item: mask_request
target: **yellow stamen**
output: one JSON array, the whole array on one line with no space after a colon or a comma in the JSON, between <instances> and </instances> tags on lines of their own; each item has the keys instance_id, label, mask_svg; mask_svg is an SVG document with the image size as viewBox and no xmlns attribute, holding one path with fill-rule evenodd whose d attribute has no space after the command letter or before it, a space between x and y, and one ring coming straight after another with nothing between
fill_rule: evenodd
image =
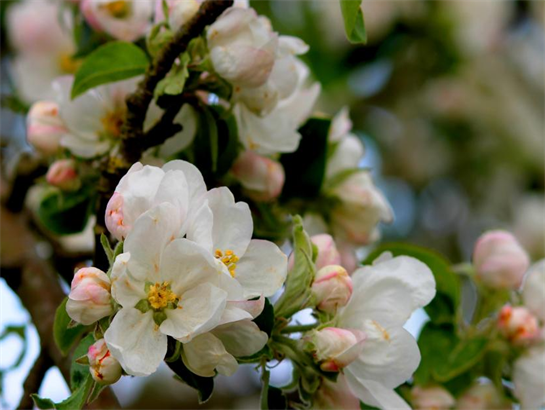
<instances>
[{"instance_id":1,"label":"yellow stamen","mask_svg":"<svg viewBox=\"0 0 545 410\"><path fill-rule=\"evenodd\" d=\"M236 264L239 260L232 250L226 250L223 252L218 248L215 252L215 257L221 261L227 268L231 276L234 278L236 273Z\"/></svg>"},{"instance_id":2,"label":"yellow stamen","mask_svg":"<svg viewBox=\"0 0 545 410\"><path fill-rule=\"evenodd\" d=\"M158 283L150 286L148 294L148 301L151 307L156 310L160 310L166 308L169 303L176 303L179 301L179 297L170 289L170 284L167 282L163 282L162 284Z\"/></svg>"},{"instance_id":3,"label":"yellow stamen","mask_svg":"<svg viewBox=\"0 0 545 410\"><path fill-rule=\"evenodd\" d=\"M130 10L130 5L128 1L122 0L115 1L111 1L100 6L107 11L112 17L120 19L125 17L129 14Z\"/></svg>"},{"instance_id":4,"label":"yellow stamen","mask_svg":"<svg viewBox=\"0 0 545 410\"><path fill-rule=\"evenodd\" d=\"M77 71L81 64L81 60L75 59L69 54L64 53L59 56L58 61L59 67L62 72L66 74L73 74Z\"/></svg>"},{"instance_id":5,"label":"yellow stamen","mask_svg":"<svg viewBox=\"0 0 545 410\"><path fill-rule=\"evenodd\" d=\"M121 128L123 124L125 116L126 110L125 108L118 108L113 111L108 112L101 120L105 132L109 135L113 137L119 137L121 134Z\"/></svg>"}]
</instances>

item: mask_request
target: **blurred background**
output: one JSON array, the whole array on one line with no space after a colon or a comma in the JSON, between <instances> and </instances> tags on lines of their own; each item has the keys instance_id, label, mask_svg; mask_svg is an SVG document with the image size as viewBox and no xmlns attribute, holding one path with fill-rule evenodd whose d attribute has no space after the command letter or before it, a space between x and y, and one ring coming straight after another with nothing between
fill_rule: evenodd
<instances>
[{"instance_id":1,"label":"blurred background","mask_svg":"<svg viewBox=\"0 0 545 410\"><path fill-rule=\"evenodd\" d=\"M361 166L372 167L378 186L386 193L397 217L392 225L382 227L383 241L405 241L435 249L454 262L469 260L474 241L485 229L502 228L513 231L535 261L545 256L545 1L495 0L364 0L363 6L368 37L367 46L353 46L346 41L338 0L276 1L250 1L253 8L269 17L276 31L300 37L311 46L304 58L323 88L318 110L331 116L344 106L349 107L356 134L364 141L367 153ZM8 325L22 325L21 338L15 331L0 340L1 408L13 408L18 403L24 379L38 352L38 335L31 325L26 327L29 318L16 297L2 281L0 285L1 335ZM131 408L193 408L197 407L196 394L172 378L168 369L146 379L124 378L114 388L123 406ZM24 142L24 118L8 110L10 48L2 36L1 86L2 98L0 129L5 172L9 172L10 159L29 149ZM253 369L242 367L235 377L220 380L213 397L203 408L257 408L259 380ZM40 393L55 400L65 398L69 391L57 370L51 368ZM272 384L281 385L289 381L291 370L282 364L274 370ZM416 334L423 319L420 313L407 326ZM156 385L171 383L172 388L161 388L161 395L154 394ZM10 2L1 0L2 21ZM25 342L28 348L17 364Z\"/></svg>"}]
</instances>

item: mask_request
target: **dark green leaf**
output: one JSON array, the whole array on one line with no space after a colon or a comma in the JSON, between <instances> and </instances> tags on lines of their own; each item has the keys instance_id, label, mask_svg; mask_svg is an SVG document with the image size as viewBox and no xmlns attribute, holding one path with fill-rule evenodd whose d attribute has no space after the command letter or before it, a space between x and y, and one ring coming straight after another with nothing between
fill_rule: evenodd
<instances>
[{"instance_id":1,"label":"dark green leaf","mask_svg":"<svg viewBox=\"0 0 545 410\"><path fill-rule=\"evenodd\" d=\"M219 117L217 122L218 136L218 149L219 153L217 161L216 173L216 177L221 177L227 173L231 168L238 155L239 151L238 129L235 117L231 114L227 115L220 107L212 107Z\"/></svg>"},{"instance_id":2,"label":"dark green leaf","mask_svg":"<svg viewBox=\"0 0 545 410\"><path fill-rule=\"evenodd\" d=\"M273 386L268 386L268 409L271 410L283 410L287 409L287 400L281 389Z\"/></svg>"},{"instance_id":3,"label":"dark green leaf","mask_svg":"<svg viewBox=\"0 0 545 410\"><path fill-rule=\"evenodd\" d=\"M214 381L213 377L202 377L195 374L190 371L183 362L181 359L174 362L165 362L175 374L177 379L197 390L199 402L201 404L206 402L212 396L214 385Z\"/></svg>"},{"instance_id":4,"label":"dark green leaf","mask_svg":"<svg viewBox=\"0 0 545 410\"><path fill-rule=\"evenodd\" d=\"M440 382L444 382L449 381L467 371L482 359L488 344L488 339L481 337L465 340L461 340L450 353L445 360L445 356L442 356L444 360L437 365L433 372L436 380Z\"/></svg>"},{"instance_id":5,"label":"dark green leaf","mask_svg":"<svg viewBox=\"0 0 545 410\"><path fill-rule=\"evenodd\" d=\"M110 42L98 48L87 56L80 68L76 73L72 88L71 97L73 99L90 89L107 83L123 80L144 74L148 66L148 58L145 52L137 46L132 43L117 41L115 42Z\"/></svg>"},{"instance_id":6,"label":"dark green leaf","mask_svg":"<svg viewBox=\"0 0 545 410\"><path fill-rule=\"evenodd\" d=\"M87 354L89 347L96 341L91 333L84 338L81 341L78 346L75 350L73 354L73 358L71 366L70 375L70 386L72 391L77 390L88 378L92 378L89 370L89 366L80 364L75 361L82 356Z\"/></svg>"},{"instance_id":7,"label":"dark green leaf","mask_svg":"<svg viewBox=\"0 0 545 410\"><path fill-rule=\"evenodd\" d=\"M216 119L209 107L201 106L199 108L199 124L194 143L195 157L196 163L205 177L215 173L217 168L218 152L218 129Z\"/></svg>"},{"instance_id":8,"label":"dark green leaf","mask_svg":"<svg viewBox=\"0 0 545 410\"><path fill-rule=\"evenodd\" d=\"M66 311L66 305L68 298L66 297L56 311L53 332L55 342L62 354L65 355L69 352L70 348L79 340L83 333L87 332L88 326L78 325L74 327L68 327L71 321L71 320Z\"/></svg>"},{"instance_id":9,"label":"dark green leaf","mask_svg":"<svg viewBox=\"0 0 545 410\"><path fill-rule=\"evenodd\" d=\"M299 147L294 153L284 154L280 160L284 168L286 175L295 175L298 177L286 179L281 196L286 199L297 197L312 198L317 197L321 190L325 175L327 159L327 153L328 135L331 122L329 119L315 118L311 118L307 122L299 131L302 137Z\"/></svg>"},{"instance_id":10,"label":"dark green leaf","mask_svg":"<svg viewBox=\"0 0 545 410\"><path fill-rule=\"evenodd\" d=\"M355 44L362 43L366 43L367 41L363 12L361 8L362 0L340 0L340 4L347 38L350 42Z\"/></svg>"},{"instance_id":11,"label":"dark green leaf","mask_svg":"<svg viewBox=\"0 0 545 410\"><path fill-rule=\"evenodd\" d=\"M275 317L274 312L274 307L270 302L268 298L265 298L265 303L264 308L260 315L253 320L263 332L267 333L270 337L274 324Z\"/></svg>"},{"instance_id":12,"label":"dark green leaf","mask_svg":"<svg viewBox=\"0 0 545 410\"><path fill-rule=\"evenodd\" d=\"M55 403L49 399L40 397L36 394L32 394L31 396L36 406L40 409L74 410L79 410L84 406L94 384L92 377L90 376L79 386L77 390L72 393L67 399L59 403Z\"/></svg>"},{"instance_id":13,"label":"dark green leaf","mask_svg":"<svg viewBox=\"0 0 545 410\"><path fill-rule=\"evenodd\" d=\"M450 263L441 255L431 250L417 246L401 243L392 243L382 245L377 248L365 259L364 264L369 264L384 252L391 252L394 256L405 255L413 257L419 260L428 266L434 275L437 289L437 293L434 299L425 309L433 322L437 324L448 323L454 322L460 299L460 285L457 275L450 268Z\"/></svg>"},{"instance_id":14,"label":"dark green leaf","mask_svg":"<svg viewBox=\"0 0 545 410\"><path fill-rule=\"evenodd\" d=\"M301 217L297 215L293 218L294 222L293 233L294 255L294 264L292 268L288 273L285 285L285 290L275 305L276 316L288 318L305 306L311 297L310 288L315 275L315 267L312 261L313 250L312 243L308 235L304 229Z\"/></svg>"},{"instance_id":15,"label":"dark green leaf","mask_svg":"<svg viewBox=\"0 0 545 410\"><path fill-rule=\"evenodd\" d=\"M56 408L55 403L51 400L46 398L42 398L36 394L31 394L31 397L34 402L34 403L38 409L54 409Z\"/></svg>"},{"instance_id":16,"label":"dark green leaf","mask_svg":"<svg viewBox=\"0 0 545 410\"><path fill-rule=\"evenodd\" d=\"M42 224L53 233L60 235L71 234L81 232L86 226L89 217L94 207L94 197L89 190L82 189L75 192L64 192L54 189L46 193L42 199L37 211L37 214Z\"/></svg>"},{"instance_id":17,"label":"dark green leaf","mask_svg":"<svg viewBox=\"0 0 545 410\"><path fill-rule=\"evenodd\" d=\"M363 410L380 410L379 408L368 405L361 401L360 402L360 409Z\"/></svg>"}]
</instances>

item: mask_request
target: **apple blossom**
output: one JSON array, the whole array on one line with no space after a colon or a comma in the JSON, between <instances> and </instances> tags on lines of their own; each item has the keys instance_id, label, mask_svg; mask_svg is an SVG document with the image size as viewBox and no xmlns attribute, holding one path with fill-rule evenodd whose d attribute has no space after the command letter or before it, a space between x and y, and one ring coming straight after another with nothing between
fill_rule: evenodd
<instances>
[{"instance_id":1,"label":"apple blossom","mask_svg":"<svg viewBox=\"0 0 545 410\"><path fill-rule=\"evenodd\" d=\"M58 76L75 72L79 65L78 61L72 58L76 48L74 44L72 34L60 24L59 3L45 0L25 0L13 4L8 8L6 17L7 21L8 36L14 48L17 52L13 62L13 78L16 84L18 92L25 101L32 102L40 100L49 100L55 97L50 83Z\"/></svg>"},{"instance_id":2,"label":"apple blossom","mask_svg":"<svg viewBox=\"0 0 545 410\"><path fill-rule=\"evenodd\" d=\"M244 151L238 158L233 165L232 170L233 175L238 179L246 190L249 197L257 201L271 201L279 196L283 188L285 176L283 167L280 163L271 159L259 155L251 151Z\"/></svg>"},{"instance_id":3,"label":"apple blossom","mask_svg":"<svg viewBox=\"0 0 545 410\"><path fill-rule=\"evenodd\" d=\"M475 245L473 255L473 261L476 271L477 278L484 284L489 287L497 289L518 289L521 285L524 274L528 268L530 260L528 255L511 233L504 231L496 230L498 231L490 231L480 236Z\"/></svg>"},{"instance_id":4,"label":"apple blossom","mask_svg":"<svg viewBox=\"0 0 545 410\"><path fill-rule=\"evenodd\" d=\"M66 310L71 319L79 323L86 325L90 325L104 317L111 315L113 311L110 292L111 285L109 277L102 271L93 267L79 269L75 274L71 284L71 288L66 306Z\"/></svg>"},{"instance_id":5,"label":"apple blossom","mask_svg":"<svg viewBox=\"0 0 545 410\"><path fill-rule=\"evenodd\" d=\"M412 403L415 409L420 410L447 410L453 407L455 403L454 397L444 388L440 386L430 386L424 387L420 386L416 386L411 390Z\"/></svg>"},{"instance_id":6,"label":"apple blossom","mask_svg":"<svg viewBox=\"0 0 545 410\"><path fill-rule=\"evenodd\" d=\"M542 323L545 323L545 260L541 260L532 266L526 276L522 291L522 295L524 304L536 317L540 319Z\"/></svg>"},{"instance_id":7,"label":"apple blossom","mask_svg":"<svg viewBox=\"0 0 545 410\"><path fill-rule=\"evenodd\" d=\"M393 212L388 202L381 192L374 185L369 171L361 170L349 176L331 190L330 194L339 200L332 210L331 215L333 230L336 236L350 243L365 245L378 239L379 234L377 226L378 222L391 222L393 218Z\"/></svg>"},{"instance_id":8,"label":"apple blossom","mask_svg":"<svg viewBox=\"0 0 545 410\"><path fill-rule=\"evenodd\" d=\"M361 353L358 358L344 369L348 384L353 393L366 404L384 409L409 409L408 405L392 390L408 379L416 369L420 361L420 354L416 341L402 326L415 310L428 304L435 295L435 280L429 268L417 259L405 256L390 258L383 255L371 266L365 266L355 271L352 276L353 284L353 294L348 304L338 312L336 326L346 329L356 329L366 333L366 338Z\"/></svg>"},{"instance_id":9,"label":"apple blossom","mask_svg":"<svg viewBox=\"0 0 545 410\"><path fill-rule=\"evenodd\" d=\"M346 378L342 373L338 375L336 382L332 382L324 378L313 398L313 408L317 410L356 410L360 409L360 401L352 392L346 380Z\"/></svg>"},{"instance_id":10,"label":"apple blossom","mask_svg":"<svg viewBox=\"0 0 545 410\"><path fill-rule=\"evenodd\" d=\"M296 88L289 97L278 102L274 109L264 116L257 114L247 107L247 103L237 103L234 108L234 112L238 127L240 140L246 149L255 151L261 155L268 155L293 152L298 148L301 136L297 129L307 120L320 93L320 85L315 83L307 87L305 83L309 74L308 68L301 62L297 60L295 66L298 79Z\"/></svg>"},{"instance_id":11,"label":"apple blossom","mask_svg":"<svg viewBox=\"0 0 545 410\"><path fill-rule=\"evenodd\" d=\"M531 348L514 362L513 379L515 389L514 394L520 401L522 409L537 409L542 407L545 403L545 379L543 376L545 373L545 345L541 344Z\"/></svg>"},{"instance_id":12,"label":"apple blossom","mask_svg":"<svg viewBox=\"0 0 545 410\"><path fill-rule=\"evenodd\" d=\"M522 344L533 341L539 337L540 331L538 322L535 316L526 308L521 306L517 307L507 305L501 308L498 320L498 327L501 333L510 341L515 344Z\"/></svg>"},{"instance_id":13,"label":"apple blossom","mask_svg":"<svg viewBox=\"0 0 545 410\"><path fill-rule=\"evenodd\" d=\"M154 372L164 358L167 350L167 335L185 343L233 319L224 317L227 301L242 300L242 289L236 280L219 272L214 258L195 243L183 238L175 239L180 229L181 223L178 210L170 202L164 202L147 211L138 218L124 243L124 253L117 256L112 269L112 296L122 307L113 320L104 337L112 355L119 361L126 372L132 375L148 375Z\"/></svg>"},{"instance_id":14,"label":"apple blossom","mask_svg":"<svg viewBox=\"0 0 545 410\"><path fill-rule=\"evenodd\" d=\"M265 83L271 72L274 64L278 40L277 34L273 33L269 21L263 17L259 17L253 9L247 9L232 7L225 11L209 28L207 34L207 39L211 60L215 70L218 74L236 86L249 87L257 87Z\"/></svg>"},{"instance_id":15,"label":"apple blossom","mask_svg":"<svg viewBox=\"0 0 545 410\"><path fill-rule=\"evenodd\" d=\"M210 254L215 256L218 268L237 280L242 286L245 299L261 296L270 297L283 286L287 272L287 257L274 243L264 240L252 240L253 222L250 210L247 204L243 202L235 202L233 195L226 187L211 189L205 196L205 203L197 213L187 230L187 238L197 243Z\"/></svg>"},{"instance_id":16,"label":"apple blossom","mask_svg":"<svg viewBox=\"0 0 545 410\"><path fill-rule=\"evenodd\" d=\"M112 384L118 381L122 374L122 369L119 363L111 354L104 339L99 339L94 344L89 347L87 355L90 367L90 372L93 378L97 383L105 385Z\"/></svg>"},{"instance_id":17,"label":"apple blossom","mask_svg":"<svg viewBox=\"0 0 545 410\"><path fill-rule=\"evenodd\" d=\"M361 353L366 336L362 331L349 329L344 329L332 327L327 327L312 332L304 338L308 344L308 348L311 352L323 371L330 372L338 372L356 359Z\"/></svg>"},{"instance_id":18,"label":"apple blossom","mask_svg":"<svg viewBox=\"0 0 545 410\"><path fill-rule=\"evenodd\" d=\"M345 269L341 266L337 265L329 265L322 268L317 272L311 287L316 299L316 306L318 310L330 313L334 313L338 308L346 305L350 299L353 291L352 280Z\"/></svg>"},{"instance_id":19,"label":"apple blossom","mask_svg":"<svg viewBox=\"0 0 545 410\"><path fill-rule=\"evenodd\" d=\"M154 7L152 1L124 0L83 0L80 4L81 10L87 21L92 27L98 31L104 31L119 40L132 42L144 36L151 26L151 19Z\"/></svg>"},{"instance_id":20,"label":"apple blossom","mask_svg":"<svg viewBox=\"0 0 545 410\"><path fill-rule=\"evenodd\" d=\"M179 29L184 24L188 22L197 12L202 1L196 0L166 0L166 4L168 9L168 23L171 29L175 31ZM165 18L163 11L163 0L155 0L155 21L156 23L164 20Z\"/></svg>"},{"instance_id":21,"label":"apple blossom","mask_svg":"<svg viewBox=\"0 0 545 410\"><path fill-rule=\"evenodd\" d=\"M507 410L513 407L505 401L494 385L490 382L481 382L472 386L458 398L456 405L456 409L461 410L475 410L498 409Z\"/></svg>"},{"instance_id":22,"label":"apple blossom","mask_svg":"<svg viewBox=\"0 0 545 410\"><path fill-rule=\"evenodd\" d=\"M105 218L106 226L112 235L120 241L127 236L139 216L154 206L164 202L173 203L181 223L180 230L175 237L183 236L193 213L199 208L206 192L206 187L200 171L193 165L185 161L175 160L166 164L161 168L153 166L144 166L140 163L134 164L118 184L112 197L108 203Z\"/></svg>"},{"instance_id":23,"label":"apple blossom","mask_svg":"<svg viewBox=\"0 0 545 410\"><path fill-rule=\"evenodd\" d=\"M66 129L59 115L59 107L55 102L49 101L39 101L32 105L27 115L27 140L36 150L45 155L52 155L58 152L60 145L61 136L66 133Z\"/></svg>"},{"instance_id":24,"label":"apple blossom","mask_svg":"<svg viewBox=\"0 0 545 410\"><path fill-rule=\"evenodd\" d=\"M81 185L81 181L77 173L75 161L70 159L62 159L54 162L50 167L46 175L46 179L49 184L65 191L73 191L79 189Z\"/></svg>"},{"instance_id":25,"label":"apple blossom","mask_svg":"<svg viewBox=\"0 0 545 410\"><path fill-rule=\"evenodd\" d=\"M314 235L310 238L313 244L317 246L318 252L317 258L315 264L316 269L319 270L324 267L330 265L341 265L341 257L337 248L335 242L331 236L327 234L317 234L319 235Z\"/></svg>"}]
</instances>

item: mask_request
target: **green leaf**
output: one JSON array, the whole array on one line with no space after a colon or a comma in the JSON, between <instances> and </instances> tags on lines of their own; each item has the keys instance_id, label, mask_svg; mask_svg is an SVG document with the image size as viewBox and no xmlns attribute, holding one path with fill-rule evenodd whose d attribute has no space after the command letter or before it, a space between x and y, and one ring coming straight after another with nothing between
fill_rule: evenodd
<instances>
[{"instance_id":1,"label":"green leaf","mask_svg":"<svg viewBox=\"0 0 545 410\"><path fill-rule=\"evenodd\" d=\"M340 5L345 27L345 31L347 38L351 43L356 44L363 43L364 45L367 41L363 12L361 6L362 0L340 0Z\"/></svg>"},{"instance_id":2,"label":"green leaf","mask_svg":"<svg viewBox=\"0 0 545 410\"><path fill-rule=\"evenodd\" d=\"M88 397L94 385L93 378L89 375L85 382L79 386L77 390L73 392L71 396L59 403L55 403L51 400L46 398L42 398L36 394L32 394L31 396L36 406L40 409L74 410L79 410L85 405Z\"/></svg>"},{"instance_id":3,"label":"green leaf","mask_svg":"<svg viewBox=\"0 0 545 410\"><path fill-rule=\"evenodd\" d=\"M148 58L145 52L137 46L131 43L126 42L116 41L101 46L87 56L79 69L76 73L71 93L71 98L73 99L90 89L107 83L123 80L144 74L148 66Z\"/></svg>"},{"instance_id":4,"label":"green leaf","mask_svg":"<svg viewBox=\"0 0 545 410\"><path fill-rule=\"evenodd\" d=\"M176 374L175 378L197 390L199 403L202 404L209 400L213 392L214 386L214 381L213 377L205 377L199 376L191 372L181 360L178 360L174 362L166 362L167 366Z\"/></svg>"},{"instance_id":5,"label":"green leaf","mask_svg":"<svg viewBox=\"0 0 545 410\"><path fill-rule=\"evenodd\" d=\"M165 94L170 95L178 95L182 93L184 89L186 81L189 76L188 65L190 61L190 57L188 53L181 54L179 65L174 65L169 73L157 85L154 92L154 98L156 99Z\"/></svg>"},{"instance_id":6,"label":"green leaf","mask_svg":"<svg viewBox=\"0 0 545 410\"><path fill-rule=\"evenodd\" d=\"M199 106L198 109L200 114L199 119L199 124L194 143L195 156L196 164L205 177L212 175L216 172L217 168L218 154L218 130L217 121L209 107L205 106Z\"/></svg>"},{"instance_id":7,"label":"green leaf","mask_svg":"<svg viewBox=\"0 0 545 410\"><path fill-rule=\"evenodd\" d=\"M114 258L114 252L109 241L107 237L103 232L100 237L100 241L106 255L108 259L110 265L112 265Z\"/></svg>"},{"instance_id":8,"label":"green leaf","mask_svg":"<svg viewBox=\"0 0 545 410\"><path fill-rule=\"evenodd\" d=\"M424 308L430 317L431 321L437 324L448 323L454 323L460 300L460 285L457 275L451 270L449 261L441 255L431 250L417 246L400 243L388 243L380 246L368 255L362 264L370 264L379 256L384 252L391 252L394 256L405 255L413 257L419 260L428 266L433 273L436 283L437 294L432 302Z\"/></svg>"},{"instance_id":9,"label":"green leaf","mask_svg":"<svg viewBox=\"0 0 545 410\"><path fill-rule=\"evenodd\" d=\"M380 410L379 408L368 405L361 401L360 402L360 409L363 410Z\"/></svg>"},{"instance_id":10,"label":"green leaf","mask_svg":"<svg viewBox=\"0 0 545 410\"><path fill-rule=\"evenodd\" d=\"M303 227L302 218L298 215L293 218L294 222L293 233L294 255L294 264L287 277L284 292L276 303L275 308L276 316L288 318L305 306L309 301L311 294L310 288L315 275L315 267L312 261L313 249L311 240Z\"/></svg>"},{"instance_id":11,"label":"green leaf","mask_svg":"<svg viewBox=\"0 0 545 410\"><path fill-rule=\"evenodd\" d=\"M66 311L66 304L69 298L65 297L63 301L56 311L53 329L53 334L55 342L57 346L63 355L67 355L70 349L88 329L88 326L79 325L68 328L71 320Z\"/></svg>"},{"instance_id":12,"label":"green leaf","mask_svg":"<svg viewBox=\"0 0 545 410\"><path fill-rule=\"evenodd\" d=\"M218 136L218 150L219 152L215 174L217 178L221 177L227 173L231 168L239 153L239 148L238 129L235 117L231 114L227 115L225 111L220 106L215 106L213 109L219 117L217 122Z\"/></svg>"},{"instance_id":13,"label":"green leaf","mask_svg":"<svg viewBox=\"0 0 545 410\"><path fill-rule=\"evenodd\" d=\"M77 390L88 378L92 378L89 370L89 366L77 363L78 358L82 356L87 354L89 348L95 341L95 340L92 334L90 334L83 338L74 352L71 366L70 375L70 386L72 391Z\"/></svg>"},{"instance_id":14,"label":"green leaf","mask_svg":"<svg viewBox=\"0 0 545 410\"><path fill-rule=\"evenodd\" d=\"M331 120L320 118L311 118L299 130L302 137L299 147L294 153L284 154L280 160L284 168L286 175L296 175L296 178L287 178L284 185L282 193L282 197L286 199L293 198L314 198L320 193L325 175L327 159L328 136Z\"/></svg>"},{"instance_id":15,"label":"green leaf","mask_svg":"<svg viewBox=\"0 0 545 410\"><path fill-rule=\"evenodd\" d=\"M453 350L448 355L445 360L441 361L436 367L433 372L436 380L440 382L446 382L451 380L468 370L478 363L483 357L488 345L488 339L481 337L480 337L459 341Z\"/></svg>"},{"instance_id":16,"label":"green leaf","mask_svg":"<svg viewBox=\"0 0 545 410\"><path fill-rule=\"evenodd\" d=\"M37 211L37 215L43 225L53 233L60 235L71 234L81 232L86 227L88 219L94 209L95 201L95 196L88 190L84 189L74 192L63 192L56 189L50 189L43 196Z\"/></svg>"},{"instance_id":17,"label":"green leaf","mask_svg":"<svg viewBox=\"0 0 545 410\"><path fill-rule=\"evenodd\" d=\"M34 402L34 403L38 409L56 409L55 403L50 399L45 398L41 398L38 394L31 394L31 397Z\"/></svg>"}]
</instances>

